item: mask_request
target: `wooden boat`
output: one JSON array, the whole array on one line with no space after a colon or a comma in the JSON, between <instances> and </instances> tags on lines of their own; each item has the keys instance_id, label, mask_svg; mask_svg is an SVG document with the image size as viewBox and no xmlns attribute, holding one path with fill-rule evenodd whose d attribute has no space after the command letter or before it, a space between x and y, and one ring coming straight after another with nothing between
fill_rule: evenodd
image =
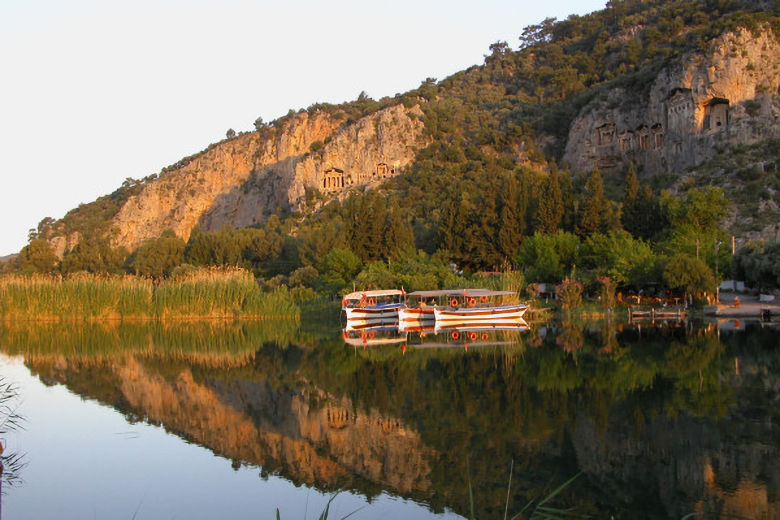
<instances>
[{"instance_id":1,"label":"wooden boat","mask_svg":"<svg viewBox=\"0 0 780 520\"><path fill-rule=\"evenodd\" d=\"M394 322L398 320L398 311L403 305L403 300L404 292L400 290L371 290L355 292L345 295L342 300L342 311L344 311L348 322L351 320L379 320L386 323Z\"/></svg>"},{"instance_id":2,"label":"wooden boat","mask_svg":"<svg viewBox=\"0 0 780 520\"><path fill-rule=\"evenodd\" d=\"M417 329L432 327L435 323L434 307L440 307L449 308L453 302L457 304L469 297L482 300L488 297L492 291L485 289L447 289L443 290L414 291L406 295L406 305L399 310L399 326L402 330Z\"/></svg>"},{"instance_id":3,"label":"wooden boat","mask_svg":"<svg viewBox=\"0 0 780 520\"><path fill-rule=\"evenodd\" d=\"M462 291L462 299L454 297L450 300L448 307L434 307L435 324L437 328L442 327L462 325L474 326L479 325L503 325L520 322L528 307L524 304L495 304L495 298L502 296L514 296L514 292L509 291L467 290Z\"/></svg>"}]
</instances>

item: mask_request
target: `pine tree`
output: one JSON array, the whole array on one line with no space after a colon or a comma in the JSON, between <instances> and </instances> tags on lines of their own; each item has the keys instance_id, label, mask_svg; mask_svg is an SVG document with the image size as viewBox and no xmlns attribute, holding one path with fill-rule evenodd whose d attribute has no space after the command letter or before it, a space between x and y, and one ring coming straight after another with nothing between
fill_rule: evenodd
<instances>
[{"instance_id":1,"label":"pine tree","mask_svg":"<svg viewBox=\"0 0 780 520\"><path fill-rule=\"evenodd\" d=\"M537 231L549 234L553 233L560 228L564 212L562 195L557 171L554 167L542 184L536 215Z\"/></svg>"},{"instance_id":2,"label":"pine tree","mask_svg":"<svg viewBox=\"0 0 780 520\"><path fill-rule=\"evenodd\" d=\"M561 225L562 229L568 232L574 232L576 219L575 218L575 201L570 171L566 169L559 173L560 187L563 209L563 215Z\"/></svg>"},{"instance_id":3,"label":"pine tree","mask_svg":"<svg viewBox=\"0 0 780 520\"><path fill-rule=\"evenodd\" d=\"M641 227L642 211L639 200L640 194L639 184L633 164L630 164L626 177L626 185L621 218L621 222L625 230L626 230L634 236L638 238Z\"/></svg>"},{"instance_id":4,"label":"pine tree","mask_svg":"<svg viewBox=\"0 0 780 520\"><path fill-rule=\"evenodd\" d=\"M518 182L513 174L503 183L503 188L499 196L499 221L496 236L497 247L505 262L509 262L516 252L522 239L523 233L525 229L525 216L521 213L519 201L520 197Z\"/></svg>"},{"instance_id":5,"label":"pine tree","mask_svg":"<svg viewBox=\"0 0 780 520\"><path fill-rule=\"evenodd\" d=\"M584 199L581 205L582 209L579 221L579 233L584 236L603 231L605 214L607 209L607 202L604 195L602 178L598 169L594 168L586 183L585 188Z\"/></svg>"}]
</instances>

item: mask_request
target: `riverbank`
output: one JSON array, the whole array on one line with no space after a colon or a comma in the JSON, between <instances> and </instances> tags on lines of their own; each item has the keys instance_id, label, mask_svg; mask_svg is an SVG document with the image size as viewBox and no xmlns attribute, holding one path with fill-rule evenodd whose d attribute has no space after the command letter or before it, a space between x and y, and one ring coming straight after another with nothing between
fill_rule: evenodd
<instances>
[{"instance_id":1,"label":"riverbank","mask_svg":"<svg viewBox=\"0 0 780 520\"><path fill-rule=\"evenodd\" d=\"M776 302L761 302L758 297L754 296L741 294L728 293L721 295L719 304L706 307L704 312L708 316L714 316L720 318L759 319L766 319L767 315L772 319L776 319L780 318L780 305ZM739 306L734 306L734 300L737 296L739 299Z\"/></svg>"}]
</instances>

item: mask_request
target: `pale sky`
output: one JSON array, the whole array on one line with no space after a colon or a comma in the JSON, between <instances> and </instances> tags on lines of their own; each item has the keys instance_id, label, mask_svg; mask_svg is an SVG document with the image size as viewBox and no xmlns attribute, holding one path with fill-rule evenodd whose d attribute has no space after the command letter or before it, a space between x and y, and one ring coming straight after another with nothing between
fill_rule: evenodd
<instances>
[{"instance_id":1,"label":"pale sky","mask_svg":"<svg viewBox=\"0 0 780 520\"><path fill-rule=\"evenodd\" d=\"M531 2L515 0L400 0L382 3L363 0L302 1L180 0L0 0L0 256L17 251L27 243L27 231L45 217L61 218L68 210L116 190L127 177L142 178L225 137L226 129L251 130L258 115L267 121L317 102L337 103L355 99L362 90L375 99L414 89L427 77L443 78L482 61L491 43L503 40L516 50L522 28L548 17L566 18L570 13L583 14L604 8L605 0Z\"/></svg>"}]
</instances>

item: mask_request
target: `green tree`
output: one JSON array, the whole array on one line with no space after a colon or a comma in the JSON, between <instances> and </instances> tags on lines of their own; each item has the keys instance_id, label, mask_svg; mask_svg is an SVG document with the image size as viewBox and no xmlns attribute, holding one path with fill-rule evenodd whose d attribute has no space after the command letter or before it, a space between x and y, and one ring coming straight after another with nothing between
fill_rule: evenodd
<instances>
[{"instance_id":1,"label":"green tree","mask_svg":"<svg viewBox=\"0 0 780 520\"><path fill-rule=\"evenodd\" d=\"M498 250L502 255L506 261L510 261L516 253L523 236L525 228L525 219L520 207L519 202L520 195L517 181L514 175L510 175L503 183L503 188L499 197L499 209L498 230L496 236Z\"/></svg>"},{"instance_id":2,"label":"green tree","mask_svg":"<svg viewBox=\"0 0 780 520\"><path fill-rule=\"evenodd\" d=\"M553 234L545 234L537 232L522 243L517 255L516 262L525 271L526 279L530 281L543 282L557 282L564 278L571 270L577 261L578 255L578 249L580 242L578 236L559 230Z\"/></svg>"},{"instance_id":3,"label":"green tree","mask_svg":"<svg viewBox=\"0 0 780 520\"><path fill-rule=\"evenodd\" d=\"M547 177L542 183L536 214L536 227L537 231L550 234L555 232L560 228L564 212L561 188L557 169L553 168Z\"/></svg>"},{"instance_id":4,"label":"green tree","mask_svg":"<svg viewBox=\"0 0 780 520\"><path fill-rule=\"evenodd\" d=\"M676 289L681 289L687 294L695 296L699 296L706 292L713 294L717 285L712 271L705 262L692 256L685 254L678 254L671 258L667 263L663 273L663 278L669 288Z\"/></svg>"},{"instance_id":5,"label":"green tree","mask_svg":"<svg viewBox=\"0 0 780 520\"><path fill-rule=\"evenodd\" d=\"M107 238L88 236L82 238L75 247L64 255L60 265L60 270L65 274L83 271L95 274L118 274L123 272L123 265L128 254L125 248L112 248Z\"/></svg>"},{"instance_id":6,"label":"green tree","mask_svg":"<svg viewBox=\"0 0 780 520\"><path fill-rule=\"evenodd\" d=\"M28 243L20 252L18 258L19 267L23 270L29 272L46 273L50 273L54 271L59 259L54 252L49 242L43 238L35 238Z\"/></svg>"},{"instance_id":7,"label":"green tree","mask_svg":"<svg viewBox=\"0 0 780 520\"><path fill-rule=\"evenodd\" d=\"M632 286L638 288L648 283L657 281L660 276L658 259L648 244L640 239L636 239L624 230L609 232L605 234L595 233L586 238L581 249L580 258L582 267L591 271L596 276L607 276L613 282L621 286Z\"/></svg>"},{"instance_id":8,"label":"green tree","mask_svg":"<svg viewBox=\"0 0 780 520\"><path fill-rule=\"evenodd\" d=\"M182 264L184 256L185 242L174 234L173 231L167 230L161 237L148 239L128 258L128 266L136 275L149 276L157 281L169 276L174 268Z\"/></svg>"},{"instance_id":9,"label":"green tree","mask_svg":"<svg viewBox=\"0 0 780 520\"><path fill-rule=\"evenodd\" d=\"M584 236L601 231L605 228L605 218L607 211L607 201L604 194L602 178L599 171L596 167L587 179L583 196L583 200L580 206L581 210L578 229L580 234Z\"/></svg>"},{"instance_id":10,"label":"green tree","mask_svg":"<svg viewBox=\"0 0 780 520\"><path fill-rule=\"evenodd\" d=\"M349 286L360 270L362 265L360 258L349 249L343 249L337 248L332 250L323 258L322 265L322 272L324 280L327 284L329 289L335 292Z\"/></svg>"}]
</instances>

